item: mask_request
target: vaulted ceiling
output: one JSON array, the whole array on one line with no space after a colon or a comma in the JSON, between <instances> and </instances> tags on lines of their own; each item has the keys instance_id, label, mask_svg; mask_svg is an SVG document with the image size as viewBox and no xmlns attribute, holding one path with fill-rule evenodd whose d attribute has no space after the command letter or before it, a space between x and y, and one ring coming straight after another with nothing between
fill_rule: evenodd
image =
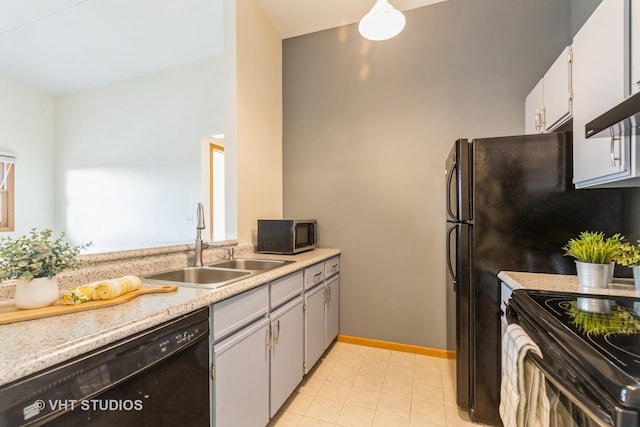
<instances>
[{"instance_id":1,"label":"vaulted ceiling","mask_svg":"<svg viewBox=\"0 0 640 427\"><path fill-rule=\"evenodd\" d=\"M223 53L223 0L1 0L0 5L0 72L54 94L67 93L124 79ZM356 22L373 7L374 0L258 0L265 13L283 39ZM401 11L439 2L444 0L392 0L392 4Z\"/></svg>"}]
</instances>

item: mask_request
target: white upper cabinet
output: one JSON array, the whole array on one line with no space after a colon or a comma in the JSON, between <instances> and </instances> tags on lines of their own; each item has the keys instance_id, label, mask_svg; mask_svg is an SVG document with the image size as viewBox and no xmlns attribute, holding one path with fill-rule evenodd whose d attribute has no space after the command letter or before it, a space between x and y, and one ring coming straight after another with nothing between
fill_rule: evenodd
<instances>
[{"instance_id":1,"label":"white upper cabinet","mask_svg":"<svg viewBox=\"0 0 640 427\"><path fill-rule=\"evenodd\" d=\"M640 8L637 4L635 8L632 4L631 13L631 25L632 29L631 34L631 93L634 94L640 91Z\"/></svg>"},{"instance_id":2,"label":"white upper cabinet","mask_svg":"<svg viewBox=\"0 0 640 427\"><path fill-rule=\"evenodd\" d=\"M544 99L545 113L544 120L547 131L553 131L567 122L572 116L572 46L567 46L544 75Z\"/></svg>"},{"instance_id":3,"label":"white upper cabinet","mask_svg":"<svg viewBox=\"0 0 640 427\"><path fill-rule=\"evenodd\" d=\"M527 97L525 103L525 134L550 132L554 131L571 119L572 115L572 59L571 46L565 48Z\"/></svg>"},{"instance_id":4,"label":"white upper cabinet","mask_svg":"<svg viewBox=\"0 0 640 427\"><path fill-rule=\"evenodd\" d=\"M544 80L541 78L526 98L525 103L525 134L544 133L544 128L542 122L542 116L544 109Z\"/></svg>"},{"instance_id":5,"label":"white upper cabinet","mask_svg":"<svg viewBox=\"0 0 640 427\"><path fill-rule=\"evenodd\" d=\"M622 101L629 95L630 55L630 0L603 0L598 7L573 39L573 80L574 100L573 111L574 183L577 188L596 186L619 186L632 185L632 181L628 180L637 176L634 157L636 150L630 136L615 137L609 136L585 138L585 125Z\"/></svg>"}]
</instances>

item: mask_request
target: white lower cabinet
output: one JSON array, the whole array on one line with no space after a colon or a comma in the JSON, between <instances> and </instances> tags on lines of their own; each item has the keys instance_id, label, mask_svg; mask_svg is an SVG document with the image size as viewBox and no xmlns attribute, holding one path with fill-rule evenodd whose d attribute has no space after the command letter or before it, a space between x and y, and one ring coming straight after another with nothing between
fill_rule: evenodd
<instances>
[{"instance_id":1,"label":"white lower cabinet","mask_svg":"<svg viewBox=\"0 0 640 427\"><path fill-rule=\"evenodd\" d=\"M213 414L214 426L220 427L233 426L265 426L269 420L269 350L268 346L269 326L269 320L265 318L245 328L219 343L214 345L213 354L215 370L213 376Z\"/></svg>"},{"instance_id":2,"label":"white lower cabinet","mask_svg":"<svg viewBox=\"0 0 640 427\"><path fill-rule=\"evenodd\" d=\"M324 352L335 339L339 332L339 294L340 290L339 273L340 266L339 257L337 256L305 269L305 365L305 373L309 372L320 358ZM310 278L318 276L318 271L323 271L324 281L319 284Z\"/></svg>"},{"instance_id":3,"label":"white lower cabinet","mask_svg":"<svg viewBox=\"0 0 640 427\"><path fill-rule=\"evenodd\" d=\"M339 303L340 281L340 275L336 275L326 280L325 315L325 331L324 344L325 350L330 345L337 336L339 332Z\"/></svg>"},{"instance_id":4,"label":"white lower cabinet","mask_svg":"<svg viewBox=\"0 0 640 427\"><path fill-rule=\"evenodd\" d=\"M305 341L304 345L305 351L304 366L305 374L309 372L322 355L325 349L324 343L325 339L325 286L321 284L305 292L304 298L305 302L304 324L305 326Z\"/></svg>"},{"instance_id":5,"label":"white lower cabinet","mask_svg":"<svg viewBox=\"0 0 640 427\"><path fill-rule=\"evenodd\" d=\"M212 365L212 424L217 427L238 426L265 426L303 379L304 348L303 281L302 272L297 272L266 285L255 288L213 305L211 309L212 324L211 328L213 345L211 357Z\"/></svg>"},{"instance_id":6,"label":"white lower cabinet","mask_svg":"<svg viewBox=\"0 0 640 427\"><path fill-rule=\"evenodd\" d=\"M303 378L303 336L304 332L303 321L303 300L301 295L297 298L271 313L271 323L270 398L270 417L274 416Z\"/></svg>"}]
</instances>

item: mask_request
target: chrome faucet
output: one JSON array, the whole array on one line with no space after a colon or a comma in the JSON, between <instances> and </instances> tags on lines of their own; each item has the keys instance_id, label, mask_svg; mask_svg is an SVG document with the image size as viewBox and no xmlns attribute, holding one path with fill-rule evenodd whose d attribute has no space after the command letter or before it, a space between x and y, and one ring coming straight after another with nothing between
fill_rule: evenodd
<instances>
[{"instance_id":1,"label":"chrome faucet","mask_svg":"<svg viewBox=\"0 0 640 427\"><path fill-rule=\"evenodd\" d=\"M202 241L201 235L201 231L205 229L204 214L204 209L202 203L198 203L197 208L197 225L196 229L197 231L196 238L194 248L194 267L198 267L203 266L202 255L202 250L209 247L208 243Z\"/></svg>"},{"instance_id":2,"label":"chrome faucet","mask_svg":"<svg viewBox=\"0 0 640 427\"><path fill-rule=\"evenodd\" d=\"M228 260L234 260L235 251L234 247L230 246L222 248L223 249L227 252Z\"/></svg>"}]
</instances>

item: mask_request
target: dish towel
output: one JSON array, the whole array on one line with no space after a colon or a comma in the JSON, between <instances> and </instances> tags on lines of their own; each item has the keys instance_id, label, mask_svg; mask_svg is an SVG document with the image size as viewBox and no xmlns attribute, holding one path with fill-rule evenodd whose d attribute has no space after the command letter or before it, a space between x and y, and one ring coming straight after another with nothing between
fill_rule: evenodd
<instances>
[{"instance_id":1,"label":"dish towel","mask_svg":"<svg viewBox=\"0 0 640 427\"><path fill-rule=\"evenodd\" d=\"M139 277L132 275L128 275L120 278L94 282L89 284L80 286L62 294L60 301L66 305L72 305L94 300L102 300L111 299L129 292L139 289L142 285L142 281Z\"/></svg>"},{"instance_id":2,"label":"dish towel","mask_svg":"<svg viewBox=\"0 0 640 427\"><path fill-rule=\"evenodd\" d=\"M504 427L549 427L550 406L546 393L544 374L536 367L532 361L525 357L527 352L531 351L541 356L539 348L519 325L512 324L507 327L502 343L502 366L501 393L499 411Z\"/></svg>"}]
</instances>

